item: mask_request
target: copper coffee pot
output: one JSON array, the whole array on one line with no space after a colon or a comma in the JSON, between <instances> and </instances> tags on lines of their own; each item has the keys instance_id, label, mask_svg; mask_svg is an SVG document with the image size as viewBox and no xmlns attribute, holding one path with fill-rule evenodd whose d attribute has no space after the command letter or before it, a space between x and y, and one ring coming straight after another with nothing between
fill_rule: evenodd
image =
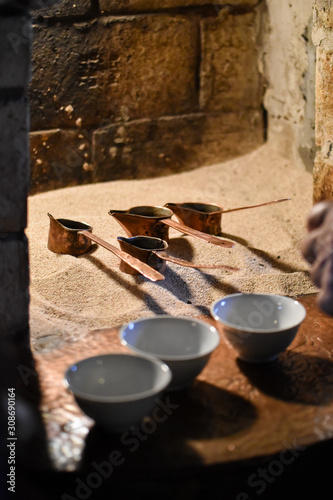
<instances>
[{"instance_id":1,"label":"copper coffee pot","mask_svg":"<svg viewBox=\"0 0 333 500\"><path fill-rule=\"evenodd\" d=\"M222 214L224 214L247 209L260 207L290 200L286 198L253 205L225 210L219 205L204 203L189 202L183 203L168 203L164 205L173 211L173 212L182 223L192 228L205 233L213 235L221 234L222 230L221 222Z\"/></svg>"},{"instance_id":2,"label":"copper coffee pot","mask_svg":"<svg viewBox=\"0 0 333 500\"><path fill-rule=\"evenodd\" d=\"M135 236L130 238L120 237L117 238L121 248L128 253L163 273L166 267L166 262L169 262L186 267L197 269L219 269L229 271L237 271L240 269L222 264L211 265L207 264L197 264L178 258L171 256L167 253L168 243L163 239L147 236ZM120 261L120 270L121 270L130 274L138 274L135 270L127 265L124 261Z\"/></svg>"},{"instance_id":3,"label":"copper coffee pot","mask_svg":"<svg viewBox=\"0 0 333 500\"><path fill-rule=\"evenodd\" d=\"M107 242L92 234L92 227L88 224L67 219L56 219L49 213L50 223L48 242L48 249L53 252L78 256L84 254L89 251L92 241L103 247L111 252L132 268L136 270L136 274L141 274L153 281L164 280L164 276L156 270L145 263L121 250Z\"/></svg>"},{"instance_id":4,"label":"copper coffee pot","mask_svg":"<svg viewBox=\"0 0 333 500\"><path fill-rule=\"evenodd\" d=\"M173 213L169 208L156 206L138 206L125 210L110 210L108 214L116 219L123 228L128 236L138 236L142 235L156 237L166 241L169 239L168 232L170 227L189 235L224 248L230 248L234 246L233 242L212 236L175 221L171 219Z\"/></svg>"}]
</instances>

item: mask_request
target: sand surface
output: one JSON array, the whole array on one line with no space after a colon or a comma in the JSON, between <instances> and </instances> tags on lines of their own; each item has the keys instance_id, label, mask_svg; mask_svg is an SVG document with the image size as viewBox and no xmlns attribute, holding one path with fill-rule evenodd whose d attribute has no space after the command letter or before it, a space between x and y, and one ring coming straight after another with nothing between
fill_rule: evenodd
<instances>
[{"instance_id":1,"label":"sand surface","mask_svg":"<svg viewBox=\"0 0 333 500\"><path fill-rule=\"evenodd\" d=\"M312 206L312 175L300 169L287 160L274 154L267 144L251 153L227 162L165 177L145 180L118 181L62 189L36 195L28 199L29 218L27 233L29 239L31 290L30 322L33 345L37 351L55 349L65 342L72 342L82 337L92 330L121 325L136 318L161 314L183 315L196 317L209 314L209 308L215 300L227 294L239 292L255 292L274 293L296 297L316 290L308 276L308 268L299 251L299 245L306 233L305 227L306 217ZM117 236L125 236L124 229L107 213L111 209L126 209L138 205L163 205L168 202L206 202L218 204L227 209L290 197L288 202L222 215L222 235L236 243L232 249L224 249L198 240L170 228L169 254L198 263L221 263L241 268L237 273L218 270L196 270L168 263L164 281L154 283L144 277L127 275L119 270L120 259L101 247L97 247L91 252L78 258L67 255L54 254L47 249L49 225L48 211L56 218L67 218L92 224L94 233L118 247Z\"/></svg>"}]
</instances>

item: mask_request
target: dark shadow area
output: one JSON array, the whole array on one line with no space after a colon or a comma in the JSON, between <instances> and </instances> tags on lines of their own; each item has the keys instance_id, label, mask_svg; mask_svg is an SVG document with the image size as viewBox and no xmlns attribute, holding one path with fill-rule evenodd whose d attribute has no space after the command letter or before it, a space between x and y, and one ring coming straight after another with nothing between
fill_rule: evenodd
<instances>
[{"instance_id":1,"label":"dark shadow area","mask_svg":"<svg viewBox=\"0 0 333 500\"><path fill-rule=\"evenodd\" d=\"M181 237L179 238L173 238L169 243L170 255L192 262L194 254L192 245L190 243L187 239ZM169 283L178 282L178 284L184 293L178 296L180 301L191 303L191 295L185 282L167 265L166 274L166 282L160 282L159 285L169 289ZM208 273L203 269L192 269L199 273L207 282L209 286L221 291L221 294L239 293L239 290L231 285L222 283L220 278ZM207 307L198 305L197 307L201 313L210 315L209 311Z\"/></svg>"},{"instance_id":2,"label":"dark shadow area","mask_svg":"<svg viewBox=\"0 0 333 500\"><path fill-rule=\"evenodd\" d=\"M277 359L271 363L257 364L247 363L237 359L237 364L244 375L249 379L252 384L264 393L284 401L300 403L307 405L324 405L330 403L333 399L333 362L320 357L308 355L287 350L279 355Z\"/></svg>"},{"instance_id":3,"label":"dark shadow area","mask_svg":"<svg viewBox=\"0 0 333 500\"><path fill-rule=\"evenodd\" d=\"M197 498L196 493L196 472L203 468L202 458L188 442L189 440L204 439L214 440L237 432L251 425L256 416L255 408L242 398L204 382L196 382L186 390L167 394L156 400L156 406L150 418L146 418L138 425L116 435L108 434L95 425L88 434L80 469L66 486L67 498L76 498L78 484L81 486L81 493L95 490L91 486L95 480L98 485L91 498L99 499L113 498L130 499L153 498L158 487L158 498L170 498L171 491L179 498L186 493L185 498Z\"/></svg>"},{"instance_id":4,"label":"dark shadow area","mask_svg":"<svg viewBox=\"0 0 333 500\"><path fill-rule=\"evenodd\" d=\"M196 380L192 386L182 391L166 394L157 401L158 411L139 425L117 435L109 435L94 425L86 439L86 444L79 470L69 473L53 471L45 454L45 439L43 427L26 418L22 421L25 426L18 435L23 439L25 435L31 433L32 443L29 439L23 449L24 465L20 470L18 491L15 497L4 494L1 499L30 500L75 500L82 498L101 500L155 499L192 500L220 500L224 498L233 500L237 498L275 500L300 498L307 493L314 498L328 498L324 494L332 484L331 473L333 447L330 440L311 447L301 447L267 457L257 457L253 449L253 459L217 464L211 467L204 464L200 455L189 443L196 440L209 440L212 444L215 439L231 436L251 426L257 417L254 406L238 395L218 388L208 383ZM285 369L296 370L301 384L303 371L306 375L308 364L322 366L321 376L331 368L331 363L325 363L319 358L308 360L293 353L294 360L285 360ZM26 366L26 371L17 386L28 379L30 390L37 381L37 375L29 361L32 355L18 358L15 366L10 362L10 374L14 373L17 367ZM269 378L273 363L257 376L263 380ZM262 481L262 474L266 474L270 481ZM3 364L0 375L8 370ZM31 398L36 404L40 399L35 396ZM281 380L284 387L289 380ZM276 365L283 363L279 358ZM303 391L310 391L307 385ZM255 373L257 367L251 365Z\"/></svg>"},{"instance_id":5,"label":"dark shadow area","mask_svg":"<svg viewBox=\"0 0 333 500\"><path fill-rule=\"evenodd\" d=\"M252 253L257 257L258 257L265 262L274 269L287 273L299 272L301 270L296 267L284 262L278 258L271 255L266 251L249 246L248 242L244 239L240 237L222 232L219 236L225 237L240 244L240 245L244 246Z\"/></svg>"},{"instance_id":6,"label":"dark shadow area","mask_svg":"<svg viewBox=\"0 0 333 500\"><path fill-rule=\"evenodd\" d=\"M248 250L252 252L255 255L264 261L274 269L276 269L285 273L289 273L300 272L300 269L292 265L286 263L272 256L267 252L256 248L250 247L248 247Z\"/></svg>"},{"instance_id":7,"label":"dark shadow area","mask_svg":"<svg viewBox=\"0 0 333 500\"><path fill-rule=\"evenodd\" d=\"M212 275L200 271L209 286L214 288L219 291L223 294L227 295L237 293L241 292L240 291L240 290L234 286L228 283L224 283L220 281L220 278L218 278Z\"/></svg>"},{"instance_id":8,"label":"dark shadow area","mask_svg":"<svg viewBox=\"0 0 333 500\"><path fill-rule=\"evenodd\" d=\"M26 340L22 342L22 338L29 339L29 332L24 332L19 338L13 334L12 340L9 336L2 335L1 345L0 374L0 394L1 415L0 438L1 453L0 462L1 472L0 495L1 499L13 498L20 500L39 497L29 496L30 477L50 469L51 465L48 454L47 439L40 411L41 395L38 374L35 368L35 364L30 347ZM13 486L15 491L7 489Z\"/></svg>"},{"instance_id":9,"label":"dark shadow area","mask_svg":"<svg viewBox=\"0 0 333 500\"><path fill-rule=\"evenodd\" d=\"M156 475L153 470L144 476L140 474L120 476L121 469L125 466L126 461L121 465L110 468L110 454L118 449L108 449L106 443L101 462L98 457L90 463L84 471L70 473L48 472L32 478L38 486L35 491L36 496L31 496L31 490L27 490L27 495L17 500L75 500L82 498L97 500L154 500L158 498L162 500L200 500L204 499L215 500L292 500L304 498L319 499L330 498L333 485L332 465L333 440L329 440L312 446L289 450L284 454L278 453L274 455L253 458L246 461L205 466L184 467L180 471L172 473L165 467L163 476ZM263 476L269 479L264 481Z\"/></svg>"},{"instance_id":10,"label":"dark shadow area","mask_svg":"<svg viewBox=\"0 0 333 500\"><path fill-rule=\"evenodd\" d=\"M81 259L79 258L85 258L85 256L89 255L93 255L98 249L99 247L100 246L94 243L92 243L90 248L88 252L87 253L77 257L77 258Z\"/></svg>"},{"instance_id":11,"label":"dark shadow area","mask_svg":"<svg viewBox=\"0 0 333 500\"><path fill-rule=\"evenodd\" d=\"M156 282L157 285L165 289L174 295L179 301L187 303L191 300L192 296L191 292L187 284L181 277L181 276L167 265L165 272L165 280L163 281Z\"/></svg>"},{"instance_id":12,"label":"dark shadow area","mask_svg":"<svg viewBox=\"0 0 333 500\"><path fill-rule=\"evenodd\" d=\"M217 466L211 467L208 473L210 478L205 482L207 497L211 500L217 500L221 498L236 500L291 500L307 498L316 499L329 499L333 488L332 463L333 441L328 439L327 441L306 447L304 446L285 448L276 454L267 456L256 456L251 460L241 462L225 464L222 469ZM225 497L218 496L221 491L225 491Z\"/></svg>"},{"instance_id":13,"label":"dark shadow area","mask_svg":"<svg viewBox=\"0 0 333 500\"><path fill-rule=\"evenodd\" d=\"M190 262L193 260L194 254L193 247L191 243L188 239L184 237L185 235L175 238L171 238L168 243L168 247L167 252L171 255L175 257L181 258Z\"/></svg>"},{"instance_id":14,"label":"dark shadow area","mask_svg":"<svg viewBox=\"0 0 333 500\"><path fill-rule=\"evenodd\" d=\"M91 250L89 254L85 254L80 257L87 259L99 269L106 273L109 277L117 282L121 286L135 296L143 299L150 310L157 314L164 314L166 313L160 305L155 300L155 299L135 286L129 288L127 282L111 269L106 267L100 260L93 256ZM172 269L167 264L165 272L165 280L156 282L157 285L167 290L174 295L179 300L186 303L191 299L191 294L185 281ZM185 239L177 238L177 240L182 240L181 247L186 247L187 254L188 256L188 251L192 249L192 247ZM138 275L133 275L133 278L138 285L146 279L145 277Z\"/></svg>"},{"instance_id":15,"label":"dark shadow area","mask_svg":"<svg viewBox=\"0 0 333 500\"><path fill-rule=\"evenodd\" d=\"M166 311L156 302L154 298L134 285L129 288L127 281L122 279L118 274L111 269L106 267L101 261L92 255L85 255L80 258L85 258L87 259L100 270L104 272L111 279L118 283L117 284L136 297L142 300L146 303L148 308L153 312L157 314L166 314ZM137 275L139 276L132 276L136 283L134 284L139 284L148 278Z\"/></svg>"},{"instance_id":16,"label":"dark shadow area","mask_svg":"<svg viewBox=\"0 0 333 500\"><path fill-rule=\"evenodd\" d=\"M229 233L222 232L217 236L219 236L230 239L230 240L235 242L243 246L247 247L249 246L248 242L244 238L237 236L229 234Z\"/></svg>"},{"instance_id":17,"label":"dark shadow area","mask_svg":"<svg viewBox=\"0 0 333 500\"><path fill-rule=\"evenodd\" d=\"M202 305L195 305L195 307L199 312L201 314L205 316L211 317L210 316L210 312L209 307Z\"/></svg>"},{"instance_id":18,"label":"dark shadow area","mask_svg":"<svg viewBox=\"0 0 333 500\"><path fill-rule=\"evenodd\" d=\"M170 392L169 395L179 406L179 410L175 413L172 420L166 422L165 431L171 434L180 435L189 440L204 439L214 439L228 436L240 431L251 426L257 416L256 409L251 403L240 396L229 391L221 389L214 385L203 381L195 380L193 384L184 390L176 392Z\"/></svg>"},{"instance_id":19,"label":"dark shadow area","mask_svg":"<svg viewBox=\"0 0 333 500\"><path fill-rule=\"evenodd\" d=\"M222 297L223 296L241 292L240 290L231 284L222 282L220 278L216 278L216 277L210 274L205 273L201 270L198 270L206 281L208 287L214 288L220 292ZM206 306L202 305L195 305L196 309L202 314L206 316L211 317L210 308Z\"/></svg>"},{"instance_id":20,"label":"dark shadow area","mask_svg":"<svg viewBox=\"0 0 333 500\"><path fill-rule=\"evenodd\" d=\"M134 426L118 435L109 435L96 426L92 428L86 440L86 445L82 462L82 469L101 453L105 453L105 443L108 443L107 449L119 449L124 456L128 454L127 469L132 467L134 471L152 469L159 471L168 463L170 469L185 466L194 466L201 463L201 458L193 452L189 454L187 440L195 440L208 439L212 440L231 435L250 426L256 418L256 411L254 406L243 398L233 393L229 392L203 381L196 381L185 390L166 393L163 397L156 399L156 406L149 418L143 420L140 425Z\"/></svg>"}]
</instances>

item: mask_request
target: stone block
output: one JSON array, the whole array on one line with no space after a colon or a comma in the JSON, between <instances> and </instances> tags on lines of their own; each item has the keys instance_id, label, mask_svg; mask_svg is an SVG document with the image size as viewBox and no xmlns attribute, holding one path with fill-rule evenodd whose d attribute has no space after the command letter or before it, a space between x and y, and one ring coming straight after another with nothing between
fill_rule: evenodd
<instances>
[{"instance_id":1,"label":"stone block","mask_svg":"<svg viewBox=\"0 0 333 500\"><path fill-rule=\"evenodd\" d=\"M94 133L93 144L94 181L111 180L125 178L146 178L161 175L182 169L188 161L188 156L192 153L191 148L195 144L200 142L200 132L203 122L203 116L191 115L187 117L162 118L155 120L143 119L109 126Z\"/></svg>"},{"instance_id":2,"label":"stone block","mask_svg":"<svg viewBox=\"0 0 333 500\"><path fill-rule=\"evenodd\" d=\"M92 176L91 153L91 133L84 130L49 130L51 131L34 132L30 134L31 174L31 182L30 193L33 194L37 192L68 186L81 184L91 182Z\"/></svg>"},{"instance_id":3,"label":"stone block","mask_svg":"<svg viewBox=\"0 0 333 500\"><path fill-rule=\"evenodd\" d=\"M28 251L28 243L26 238L23 233L15 235L7 235L0 232L0 294L1 298L0 305L0 335L7 335L26 331L28 326L29 316L29 274Z\"/></svg>"},{"instance_id":4,"label":"stone block","mask_svg":"<svg viewBox=\"0 0 333 500\"><path fill-rule=\"evenodd\" d=\"M230 111L242 108L257 108L261 105L263 93L261 78L258 67L258 57L256 45L257 29L257 16L254 12L241 15L226 15L223 20L216 18L206 18L201 21L202 33L202 60L200 74L201 79L200 106L202 110L213 111Z\"/></svg>"},{"instance_id":5,"label":"stone block","mask_svg":"<svg viewBox=\"0 0 333 500\"><path fill-rule=\"evenodd\" d=\"M105 120L122 121L147 117L152 118L163 115L181 114L194 109L197 101L196 86L197 46L197 30L194 19L189 19L185 16L157 15L144 15L118 18L112 17L101 18L97 21L75 24L71 26L54 25L46 28L35 26L34 62L33 79L30 90L32 121L32 130L42 130L56 128L74 128L78 120L83 127L99 127Z\"/></svg>"},{"instance_id":6,"label":"stone block","mask_svg":"<svg viewBox=\"0 0 333 500\"><path fill-rule=\"evenodd\" d=\"M236 113L203 114L199 113L173 117L163 117L155 120L143 119L120 123L115 123L97 130L93 133L83 130L54 130L31 133L31 194L47 190L73 185L126 178L144 178L182 171L225 160L255 149L264 142L263 116L256 110L242 110Z\"/></svg>"},{"instance_id":7,"label":"stone block","mask_svg":"<svg viewBox=\"0 0 333 500\"><path fill-rule=\"evenodd\" d=\"M237 113L209 114L200 113L174 117L165 117L155 120L144 119L120 124L115 124L95 132L93 139L93 162L94 166L93 177L94 181L101 181L128 178L145 178L178 172L202 166L204 164L219 162L241 154L245 154L263 144L264 140L262 116L256 111L250 110L244 110Z\"/></svg>"},{"instance_id":8,"label":"stone block","mask_svg":"<svg viewBox=\"0 0 333 500\"><path fill-rule=\"evenodd\" d=\"M31 18L27 13L15 16L0 16L0 45L1 49L0 66L0 90L14 88L24 88L28 86L30 79L30 52L32 41L32 35Z\"/></svg>"},{"instance_id":9,"label":"stone block","mask_svg":"<svg viewBox=\"0 0 333 500\"><path fill-rule=\"evenodd\" d=\"M1 99L0 93L0 129L1 133L0 150L0 232L15 232L20 231L26 227L27 214L26 211L26 199L28 191L29 177L29 154L28 133L29 129L28 112L28 103L25 97L14 99Z\"/></svg>"},{"instance_id":10,"label":"stone block","mask_svg":"<svg viewBox=\"0 0 333 500\"><path fill-rule=\"evenodd\" d=\"M61 0L54 5L47 7L43 7L35 9L32 12L33 17L36 18L40 16L44 18L57 17L84 15L89 13L92 7L91 4L91 0L78 0L76 3L71 0Z\"/></svg>"},{"instance_id":11,"label":"stone block","mask_svg":"<svg viewBox=\"0 0 333 500\"><path fill-rule=\"evenodd\" d=\"M317 48L316 84L316 142L319 147L324 147L328 140L332 140L333 134L333 96L332 92L333 80L333 51L326 51L325 49Z\"/></svg>"},{"instance_id":12,"label":"stone block","mask_svg":"<svg viewBox=\"0 0 333 500\"><path fill-rule=\"evenodd\" d=\"M314 12L314 24L315 28L320 28L333 29L333 4L332 0L315 0L313 12Z\"/></svg>"},{"instance_id":13,"label":"stone block","mask_svg":"<svg viewBox=\"0 0 333 500\"><path fill-rule=\"evenodd\" d=\"M165 9L187 7L212 5L215 7L228 5L237 7L248 6L254 7L258 5L258 0L190 0L164 0L162 3L161 0L100 0L100 8L103 14L104 13L114 12L118 10L127 11L135 11L160 10Z\"/></svg>"},{"instance_id":14,"label":"stone block","mask_svg":"<svg viewBox=\"0 0 333 500\"><path fill-rule=\"evenodd\" d=\"M314 203L327 200L333 200L333 156L331 156L331 151L333 151L333 142L331 142L327 152L324 155L321 151L317 151L313 173L313 199Z\"/></svg>"},{"instance_id":15,"label":"stone block","mask_svg":"<svg viewBox=\"0 0 333 500\"><path fill-rule=\"evenodd\" d=\"M313 176L313 194L314 202L333 199L333 101L332 91L333 79L333 51L322 48L317 48L316 83L316 142L318 149L316 155Z\"/></svg>"}]
</instances>

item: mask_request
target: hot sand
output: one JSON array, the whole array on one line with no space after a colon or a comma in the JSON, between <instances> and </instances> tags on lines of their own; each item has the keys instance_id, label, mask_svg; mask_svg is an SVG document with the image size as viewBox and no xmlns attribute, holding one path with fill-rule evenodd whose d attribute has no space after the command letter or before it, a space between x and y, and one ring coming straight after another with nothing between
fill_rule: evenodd
<instances>
[{"instance_id":1,"label":"hot sand","mask_svg":"<svg viewBox=\"0 0 333 500\"><path fill-rule=\"evenodd\" d=\"M89 331L121 325L136 318L163 313L196 317L209 314L209 308L213 301L227 294L239 292L255 292L274 293L296 297L316 290L308 275L308 266L300 254L299 246L306 233L306 216L312 206L312 175L300 169L287 160L275 154L266 145L251 153L227 162L165 177L143 180L125 180L66 188L31 196L28 201L29 216L27 233L29 241L31 287L30 324L33 349L37 351L54 349L66 342L73 342L84 337ZM154 283L141 276L130 276L119 271L119 258L99 246L88 254L78 257L54 254L47 249L49 223L48 212L57 218L66 218L85 222L93 226L93 233L118 247L117 236L125 236L124 229L107 213L111 209L126 209L138 205L163 205L168 202L207 202L221 205L226 209L265 202L282 198L292 198L288 202L222 215L222 236L235 242L232 249L223 249L170 229L169 251L172 255L199 263L220 263L241 268L237 273L218 270L196 270L168 263L164 281Z\"/></svg>"}]
</instances>

